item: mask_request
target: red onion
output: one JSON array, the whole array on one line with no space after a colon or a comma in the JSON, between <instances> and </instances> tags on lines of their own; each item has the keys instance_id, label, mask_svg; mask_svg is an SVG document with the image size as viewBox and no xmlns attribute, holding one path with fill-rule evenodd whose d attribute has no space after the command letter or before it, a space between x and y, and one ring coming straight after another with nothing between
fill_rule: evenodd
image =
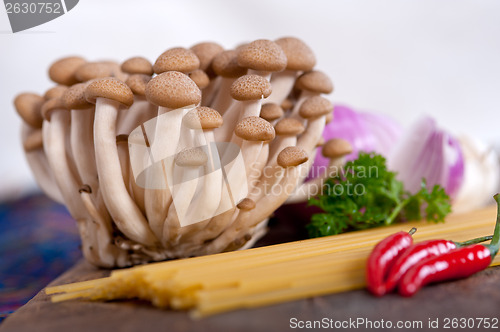
<instances>
[{"instance_id":1,"label":"red onion","mask_svg":"<svg viewBox=\"0 0 500 332\"><path fill-rule=\"evenodd\" d=\"M453 198L460 188L463 181L464 173L464 161L462 151L460 145L457 140L446 132L438 128L435 120L429 117L424 117L408 130L402 139L395 148L388 161L388 168L399 173L396 177L404 183L405 189L413 193L417 192L420 188L422 178L425 178L429 187L439 184L443 187L449 196Z\"/></svg>"},{"instance_id":2,"label":"red onion","mask_svg":"<svg viewBox=\"0 0 500 332\"><path fill-rule=\"evenodd\" d=\"M347 161L356 159L360 151L369 152L376 152L388 157L390 154L395 142L401 137L402 131L402 127L391 118L387 116L380 114L364 112L357 112L345 106L339 105L334 106L334 119L325 127L323 135L325 141L334 138L342 138L350 142L353 148L353 153L345 157ZM321 151L318 149L315 159L309 178L313 178L319 175L315 170L321 171L328 165L329 160L321 155Z\"/></svg>"}]
</instances>

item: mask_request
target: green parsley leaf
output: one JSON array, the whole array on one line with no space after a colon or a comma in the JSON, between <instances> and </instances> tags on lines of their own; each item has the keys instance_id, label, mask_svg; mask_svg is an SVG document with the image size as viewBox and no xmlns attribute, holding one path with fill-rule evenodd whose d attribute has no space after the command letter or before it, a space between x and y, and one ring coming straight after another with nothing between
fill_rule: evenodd
<instances>
[{"instance_id":1,"label":"green parsley leaf","mask_svg":"<svg viewBox=\"0 0 500 332\"><path fill-rule=\"evenodd\" d=\"M423 218L422 211L429 221L440 222L451 210L450 200L442 187L436 184L429 193L424 179L421 188L414 196L406 191L402 182L396 179L396 173L388 170L386 166L386 160L383 156L373 153L360 153L357 159L346 163L341 172L326 181L322 193L316 197L310 199L309 204L320 207L324 212L313 215L307 227L310 237L318 237L337 234L347 231L364 229L386 225L405 220L417 220Z\"/></svg>"}]
</instances>

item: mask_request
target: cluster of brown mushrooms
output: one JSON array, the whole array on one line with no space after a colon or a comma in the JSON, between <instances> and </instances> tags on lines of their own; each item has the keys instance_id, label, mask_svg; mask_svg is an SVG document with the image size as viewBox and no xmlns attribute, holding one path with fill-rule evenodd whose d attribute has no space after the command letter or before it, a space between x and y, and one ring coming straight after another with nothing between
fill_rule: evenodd
<instances>
[{"instance_id":1,"label":"cluster of brown mushrooms","mask_svg":"<svg viewBox=\"0 0 500 332\"><path fill-rule=\"evenodd\" d=\"M32 93L21 93L15 100L15 107L23 120L22 139L28 162L41 189L54 200L65 205L78 224L84 257L94 265L105 267L123 267L152 261L209 254L249 247L266 232L267 218L288 199L300 200L312 185L318 185L323 178L304 183L318 146L324 145L323 154L331 158L331 168L340 163L339 157L349 152L350 147L342 141L321 142L324 125L332 119L332 104L322 96L333 91L331 80L323 73L314 69L317 60L309 47L298 38L288 37L273 41L257 40L231 50L225 50L214 42L202 42L190 48L172 48L160 55L153 64L143 57L133 57L120 64L108 61L89 62L80 57L67 57L52 63L48 75L57 84L42 96ZM154 189L138 185L131 169L129 153L129 134L145 122L177 109L192 107L183 117L169 122L168 142L156 142L158 146L175 147L182 131L197 127L202 130L204 140L211 142L230 142L240 147L247 175L248 195L229 210L199 222L182 227L176 215L170 188ZM173 168L207 168L207 155L203 150L192 148L176 152ZM220 198L212 192L199 200L195 209L216 209ZM279 186L282 190L271 190Z\"/></svg>"}]
</instances>

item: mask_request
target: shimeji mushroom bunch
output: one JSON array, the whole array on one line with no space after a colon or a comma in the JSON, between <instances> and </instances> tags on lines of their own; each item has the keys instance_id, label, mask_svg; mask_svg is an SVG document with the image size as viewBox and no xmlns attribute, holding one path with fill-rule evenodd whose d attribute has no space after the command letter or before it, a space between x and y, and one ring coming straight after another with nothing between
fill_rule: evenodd
<instances>
[{"instance_id":1,"label":"shimeji mushroom bunch","mask_svg":"<svg viewBox=\"0 0 500 332\"><path fill-rule=\"evenodd\" d=\"M80 57L67 57L52 63L48 75L57 84L42 96L31 93L20 94L15 100L15 107L23 120L22 139L28 162L41 189L54 200L64 204L77 222L85 258L95 265L105 267L123 267L152 261L209 254L249 247L265 233L267 218L292 195L302 197L317 181L303 183L312 165L317 147L321 145L324 126L332 117L332 104L322 96L333 91L331 80L323 73L314 69L316 62L314 54L306 44L297 38L287 37L275 41L257 40L232 50L225 50L214 42L202 42L190 48L172 48L160 55L153 64L143 57L130 58L121 64L108 61L88 62ZM172 141L165 144L174 146L182 130L189 130L189 123L199 123L207 141L235 143L240 147L247 175L248 195L230 210L197 223L182 227L176 217L169 189L150 189L139 186L132 175L129 154L128 135L146 121L188 105L196 105L185 116L170 123ZM206 167L207 157L204 151L194 148L177 152L173 168ZM332 168L339 163L339 158L351 148L335 139L326 143L323 153L331 158ZM206 195L195 208L218 207L220 195ZM298 188L296 195L290 188ZM270 190L279 187L287 190Z\"/></svg>"}]
</instances>

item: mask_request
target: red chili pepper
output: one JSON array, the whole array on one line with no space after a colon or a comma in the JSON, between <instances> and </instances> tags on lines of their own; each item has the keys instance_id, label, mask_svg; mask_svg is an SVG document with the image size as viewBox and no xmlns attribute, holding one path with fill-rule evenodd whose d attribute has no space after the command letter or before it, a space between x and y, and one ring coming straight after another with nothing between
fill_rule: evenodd
<instances>
[{"instance_id":1,"label":"red chili pepper","mask_svg":"<svg viewBox=\"0 0 500 332\"><path fill-rule=\"evenodd\" d=\"M494 197L497 203L497 219L492 240L489 245L482 245L478 244L457 249L452 250L439 256L430 257L419 262L412 266L402 278L398 288L400 294L404 296L412 296L423 286L429 283L443 281L453 279L465 278L488 267L498 252L500 247L500 197L497 193Z\"/></svg>"},{"instance_id":2,"label":"red chili pepper","mask_svg":"<svg viewBox=\"0 0 500 332\"><path fill-rule=\"evenodd\" d=\"M418 243L413 245L409 248L400 256L398 258L390 270L386 279L385 287L387 292L389 292L396 288L397 285L404 274L414 265L425 259L442 255L454 249L486 241L491 240L492 236L486 236L463 242L457 242L446 240L431 240Z\"/></svg>"},{"instance_id":3,"label":"red chili pepper","mask_svg":"<svg viewBox=\"0 0 500 332\"><path fill-rule=\"evenodd\" d=\"M442 255L426 259L410 268L406 274L402 278L398 289L400 294L404 296L412 296L423 286L429 283L462 278L467 277L488 267L492 261L492 257L489 249L485 246L478 244L467 247L456 249Z\"/></svg>"},{"instance_id":4,"label":"red chili pepper","mask_svg":"<svg viewBox=\"0 0 500 332\"><path fill-rule=\"evenodd\" d=\"M368 259L366 267L366 281L368 290L376 296L381 296L386 293L385 282L385 278L387 273L397 258L412 244L413 240L411 235L417 230L413 228L408 232L400 232L393 234L379 242L374 248Z\"/></svg>"}]
</instances>

